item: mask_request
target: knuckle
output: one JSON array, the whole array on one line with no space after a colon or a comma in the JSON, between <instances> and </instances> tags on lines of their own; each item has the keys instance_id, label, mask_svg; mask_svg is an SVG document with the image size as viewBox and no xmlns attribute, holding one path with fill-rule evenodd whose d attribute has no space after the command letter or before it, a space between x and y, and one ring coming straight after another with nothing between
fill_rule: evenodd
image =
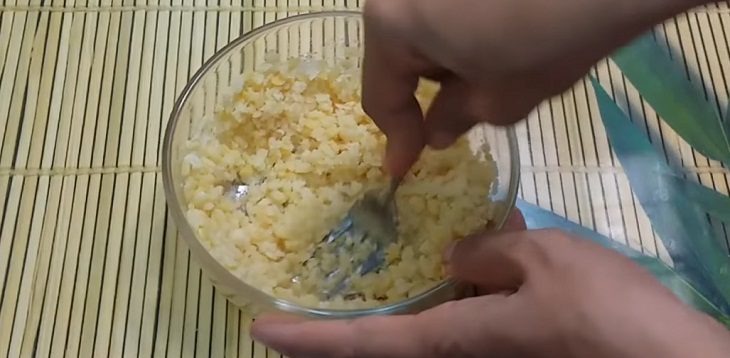
<instances>
[{"instance_id":1,"label":"knuckle","mask_svg":"<svg viewBox=\"0 0 730 358\"><path fill-rule=\"evenodd\" d=\"M443 334L439 339L434 339L432 342L432 347L429 355L434 358L447 357L461 357L468 356L469 352L460 335L454 332Z\"/></svg>"},{"instance_id":2,"label":"knuckle","mask_svg":"<svg viewBox=\"0 0 730 358\"><path fill-rule=\"evenodd\" d=\"M491 113L484 117L488 119L491 124L499 126L508 126L518 122L526 118L531 110L532 107L520 107L518 108L511 108L501 113Z\"/></svg>"},{"instance_id":3,"label":"knuckle","mask_svg":"<svg viewBox=\"0 0 730 358\"><path fill-rule=\"evenodd\" d=\"M408 1L376 0L369 0L365 2L363 15L366 22L366 27L374 24L383 25L388 24L388 27L394 27L403 22L405 16L409 14L408 9L410 4L407 4Z\"/></svg>"},{"instance_id":4,"label":"knuckle","mask_svg":"<svg viewBox=\"0 0 730 358\"><path fill-rule=\"evenodd\" d=\"M379 18L383 14L387 14L386 7L391 0L370 0L365 3L363 7L364 11L364 16L366 20L371 19L375 19Z\"/></svg>"},{"instance_id":5,"label":"knuckle","mask_svg":"<svg viewBox=\"0 0 730 358\"><path fill-rule=\"evenodd\" d=\"M531 236L527 236L518 240L514 240L510 251L513 256L518 259L522 261L531 261L535 256L539 256L544 249L544 248L540 241L535 239Z\"/></svg>"},{"instance_id":6,"label":"knuckle","mask_svg":"<svg viewBox=\"0 0 730 358\"><path fill-rule=\"evenodd\" d=\"M570 235L565 232L559 229L555 228L547 228L545 229L541 229L536 231L539 235L539 236L544 238L548 236L552 240L564 242L566 241L570 241Z\"/></svg>"},{"instance_id":7,"label":"knuckle","mask_svg":"<svg viewBox=\"0 0 730 358\"><path fill-rule=\"evenodd\" d=\"M549 228L551 229L542 229L533 231L531 235L524 236L521 240L515 240L512 250L513 255L520 261L545 266L550 266L554 263L561 260L561 255L565 248L573 244L573 238L562 231L558 229Z\"/></svg>"},{"instance_id":8,"label":"knuckle","mask_svg":"<svg viewBox=\"0 0 730 358\"><path fill-rule=\"evenodd\" d=\"M365 3L363 7L364 9L364 13L369 16L374 16L378 14L379 14L379 12L383 7L385 4L386 6L389 1L390 0L370 0Z\"/></svg>"}]
</instances>

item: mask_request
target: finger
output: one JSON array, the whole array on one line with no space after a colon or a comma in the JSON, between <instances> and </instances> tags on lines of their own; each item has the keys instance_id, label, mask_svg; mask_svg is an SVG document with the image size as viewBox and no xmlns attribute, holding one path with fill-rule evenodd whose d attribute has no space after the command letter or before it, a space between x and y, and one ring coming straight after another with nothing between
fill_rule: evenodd
<instances>
[{"instance_id":1,"label":"finger","mask_svg":"<svg viewBox=\"0 0 730 358\"><path fill-rule=\"evenodd\" d=\"M437 149L443 149L448 147L454 143L458 138L474 126L479 120L471 109L469 102L470 90L465 83L453 77L441 81L441 89L428 110L425 121L427 142L430 147Z\"/></svg>"},{"instance_id":2,"label":"finger","mask_svg":"<svg viewBox=\"0 0 730 358\"><path fill-rule=\"evenodd\" d=\"M517 334L518 329L512 322L522 321L523 312L516 300L496 295L461 300L442 305L417 315L397 316L372 316L349 321L312 321L303 323L283 324L254 323L252 334L254 339L285 355L295 358L315 357L320 358L335 358L339 357L358 358L420 358L453 356L473 350L470 354L489 351L498 352L505 337ZM479 319L475 319L474 313L479 312Z\"/></svg>"},{"instance_id":3,"label":"finger","mask_svg":"<svg viewBox=\"0 0 730 358\"><path fill-rule=\"evenodd\" d=\"M420 352L418 341L415 333L404 335L404 332L416 332L418 326L414 321L416 316L374 316L351 321L312 321L292 324L262 323L255 322L252 326L252 335L253 339L291 358L314 357L322 358L335 357L418 357Z\"/></svg>"},{"instance_id":4,"label":"finger","mask_svg":"<svg viewBox=\"0 0 730 358\"><path fill-rule=\"evenodd\" d=\"M491 86L485 87L473 92L470 105L479 118L480 122L487 122L493 125L502 126L506 126L511 125L525 118L542 99L541 95L534 91L524 90L530 87L533 82L523 82L522 86L517 84L512 81L504 82L502 81Z\"/></svg>"},{"instance_id":5,"label":"finger","mask_svg":"<svg viewBox=\"0 0 730 358\"><path fill-rule=\"evenodd\" d=\"M417 64L414 58L394 36L380 28L379 22L365 17L365 49L363 63L362 96L363 108L388 139L385 161L385 168L393 176L402 177L418 158L425 144L423 124L423 114L414 94L419 80Z\"/></svg>"},{"instance_id":6,"label":"finger","mask_svg":"<svg viewBox=\"0 0 730 358\"><path fill-rule=\"evenodd\" d=\"M307 321L307 318L300 316L292 314L279 312L273 312L269 313L265 313L255 319L256 322L259 322L259 324L267 324L290 323L297 323Z\"/></svg>"},{"instance_id":7,"label":"finger","mask_svg":"<svg viewBox=\"0 0 730 358\"><path fill-rule=\"evenodd\" d=\"M531 237L536 232L507 230L499 233L477 235L466 238L456 243L446 258L447 271L455 278L462 281L477 285L488 293L492 293L517 290L525 282L530 261L540 255L539 246L535 245Z\"/></svg>"},{"instance_id":8,"label":"finger","mask_svg":"<svg viewBox=\"0 0 730 358\"><path fill-rule=\"evenodd\" d=\"M514 208L506 219L504 224L502 228L496 233L500 233L516 231L522 231L526 230L526 223L524 217L519 209ZM454 253L454 251L459 242L453 242L444 250L443 257L445 265L449 265L449 262ZM481 237L487 235L486 233L483 233L478 236Z\"/></svg>"},{"instance_id":9,"label":"finger","mask_svg":"<svg viewBox=\"0 0 730 358\"><path fill-rule=\"evenodd\" d=\"M488 235L496 233L515 231L521 231L526 230L526 225L525 220L518 208L514 208L502 221L491 221L487 223L485 230L478 233L481 235Z\"/></svg>"},{"instance_id":10,"label":"finger","mask_svg":"<svg viewBox=\"0 0 730 358\"><path fill-rule=\"evenodd\" d=\"M519 209L516 208L511 211L504 224L500 232L505 232L522 231L526 230L526 223L523 215ZM474 294L478 296L482 296L491 294L512 295L516 290L516 288L512 288L501 291L496 291L487 286L479 285L478 284L473 286Z\"/></svg>"},{"instance_id":11,"label":"finger","mask_svg":"<svg viewBox=\"0 0 730 358\"><path fill-rule=\"evenodd\" d=\"M525 219L523 215L520 210L515 208L510 213L506 220L502 229L503 232L514 231L523 231L527 229Z\"/></svg>"},{"instance_id":12,"label":"finger","mask_svg":"<svg viewBox=\"0 0 730 358\"><path fill-rule=\"evenodd\" d=\"M519 209L514 208L506 219L504 224L499 232L522 231L526 230L526 223L524 217ZM513 289L506 290L502 292L491 291L479 285L467 285L469 288L468 293L468 297L477 296L482 296L490 294L498 294L509 295L516 291ZM447 262L449 257L453 251L453 247L457 244L455 242L451 247L447 248L445 255Z\"/></svg>"}]
</instances>

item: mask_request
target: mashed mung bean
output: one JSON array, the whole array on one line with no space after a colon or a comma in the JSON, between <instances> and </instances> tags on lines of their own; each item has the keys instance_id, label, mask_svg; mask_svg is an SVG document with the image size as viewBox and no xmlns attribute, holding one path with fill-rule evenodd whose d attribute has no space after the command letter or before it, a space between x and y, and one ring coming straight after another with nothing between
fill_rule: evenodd
<instances>
[{"instance_id":1,"label":"mashed mung bean","mask_svg":"<svg viewBox=\"0 0 730 358\"><path fill-rule=\"evenodd\" d=\"M219 105L215 115L200 119L189 139L182 169L188 220L204 247L225 267L244 282L274 296L311 307L332 308L365 308L399 301L430 289L443 280L442 251L451 242L479 230L493 218L495 208L487 198L496 178L496 167L483 142L477 145L465 136L450 148L440 151L426 150L410 171L396 195L399 219L399 241L386 249L386 266L381 271L354 278L351 285L361 294L355 299L339 298L325 303L320 299L312 282L291 279L302 273L303 263L328 231L341 220L353 203L369 189L385 185L388 179L381 167L386 139L361 108L358 71L312 64L310 60L292 60L243 75L243 79ZM437 89L429 83L422 83L417 96L425 110ZM229 192L237 184L246 184L248 189L244 201Z\"/></svg>"}]
</instances>

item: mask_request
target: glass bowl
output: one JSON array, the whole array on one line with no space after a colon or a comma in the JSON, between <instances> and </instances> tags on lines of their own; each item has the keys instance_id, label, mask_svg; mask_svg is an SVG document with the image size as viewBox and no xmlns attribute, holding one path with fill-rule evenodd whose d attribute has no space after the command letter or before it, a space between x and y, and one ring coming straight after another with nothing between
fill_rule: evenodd
<instances>
[{"instance_id":1,"label":"glass bowl","mask_svg":"<svg viewBox=\"0 0 730 358\"><path fill-rule=\"evenodd\" d=\"M366 315L414 313L463 296L468 287L448 278L426 292L402 301L374 308L350 310L339 310L305 307L270 295L242 281L217 261L199 241L185 214L187 205L183 192L182 162L186 143L197 120L214 113L218 102L227 95L227 91L245 72L255 71L271 60L308 56L334 64L355 49L362 49L363 26L361 13L356 11L337 11L298 15L274 22L243 35L220 50L202 66L185 87L176 102L167 125L163 147L163 180L168 207L181 235L194 257L219 291L235 304L256 312L276 310L319 318L349 318ZM481 125L476 129L479 139L488 143L490 153L497 167L497 177L489 199L495 203L496 214L487 229L500 229L514 206L518 187L519 165L516 136L511 128ZM361 64L358 51L355 59L356 67Z\"/></svg>"}]
</instances>

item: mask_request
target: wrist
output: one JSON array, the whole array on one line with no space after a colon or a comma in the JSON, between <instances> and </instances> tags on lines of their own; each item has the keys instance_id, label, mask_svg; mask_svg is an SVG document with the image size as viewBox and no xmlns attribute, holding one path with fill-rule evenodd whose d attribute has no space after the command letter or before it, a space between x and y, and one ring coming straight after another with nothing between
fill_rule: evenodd
<instances>
[{"instance_id":1,"label":"wrist","mask_svg":"<svg viewBox=\"0 0 730 358\"><path fill-rule=\"evenodd\" d=\"M589 356L589 350L598 348L599 354L591 355L597 357L622 357L635 358L654 357L677 358L691 357L714 358L727 357L730 350L730 331L712 318L686 305L675 298L668 299L667 295L672 295L666 292L659 296L654 292L626 290L625 295L626 302L633 302L630 305L613 310L605 311L606 315L595 321L592 329L581 328L574 331L575 336L580 337L581 348L589 347L575 356Z\"/></svg>"},{"instance_id":2,"label":"wrist","mask_svg":"<svg viewBox=\"0 0 730 358\"><path fill-rule=\"evenodd\" d=\"M652 353L648 355L639 354L637 357L653 356L672 357L682 358L695 356L709 358L727 357L730 350L730 331L710 317L687 307L675 310L675 315L671 314L667 316L676 316L672 319L658 321L654 328L647 327L647 334L646 341L656 343L647 345L646 350L640 349L644 353Z\"/></svg>"}]
</instances>

